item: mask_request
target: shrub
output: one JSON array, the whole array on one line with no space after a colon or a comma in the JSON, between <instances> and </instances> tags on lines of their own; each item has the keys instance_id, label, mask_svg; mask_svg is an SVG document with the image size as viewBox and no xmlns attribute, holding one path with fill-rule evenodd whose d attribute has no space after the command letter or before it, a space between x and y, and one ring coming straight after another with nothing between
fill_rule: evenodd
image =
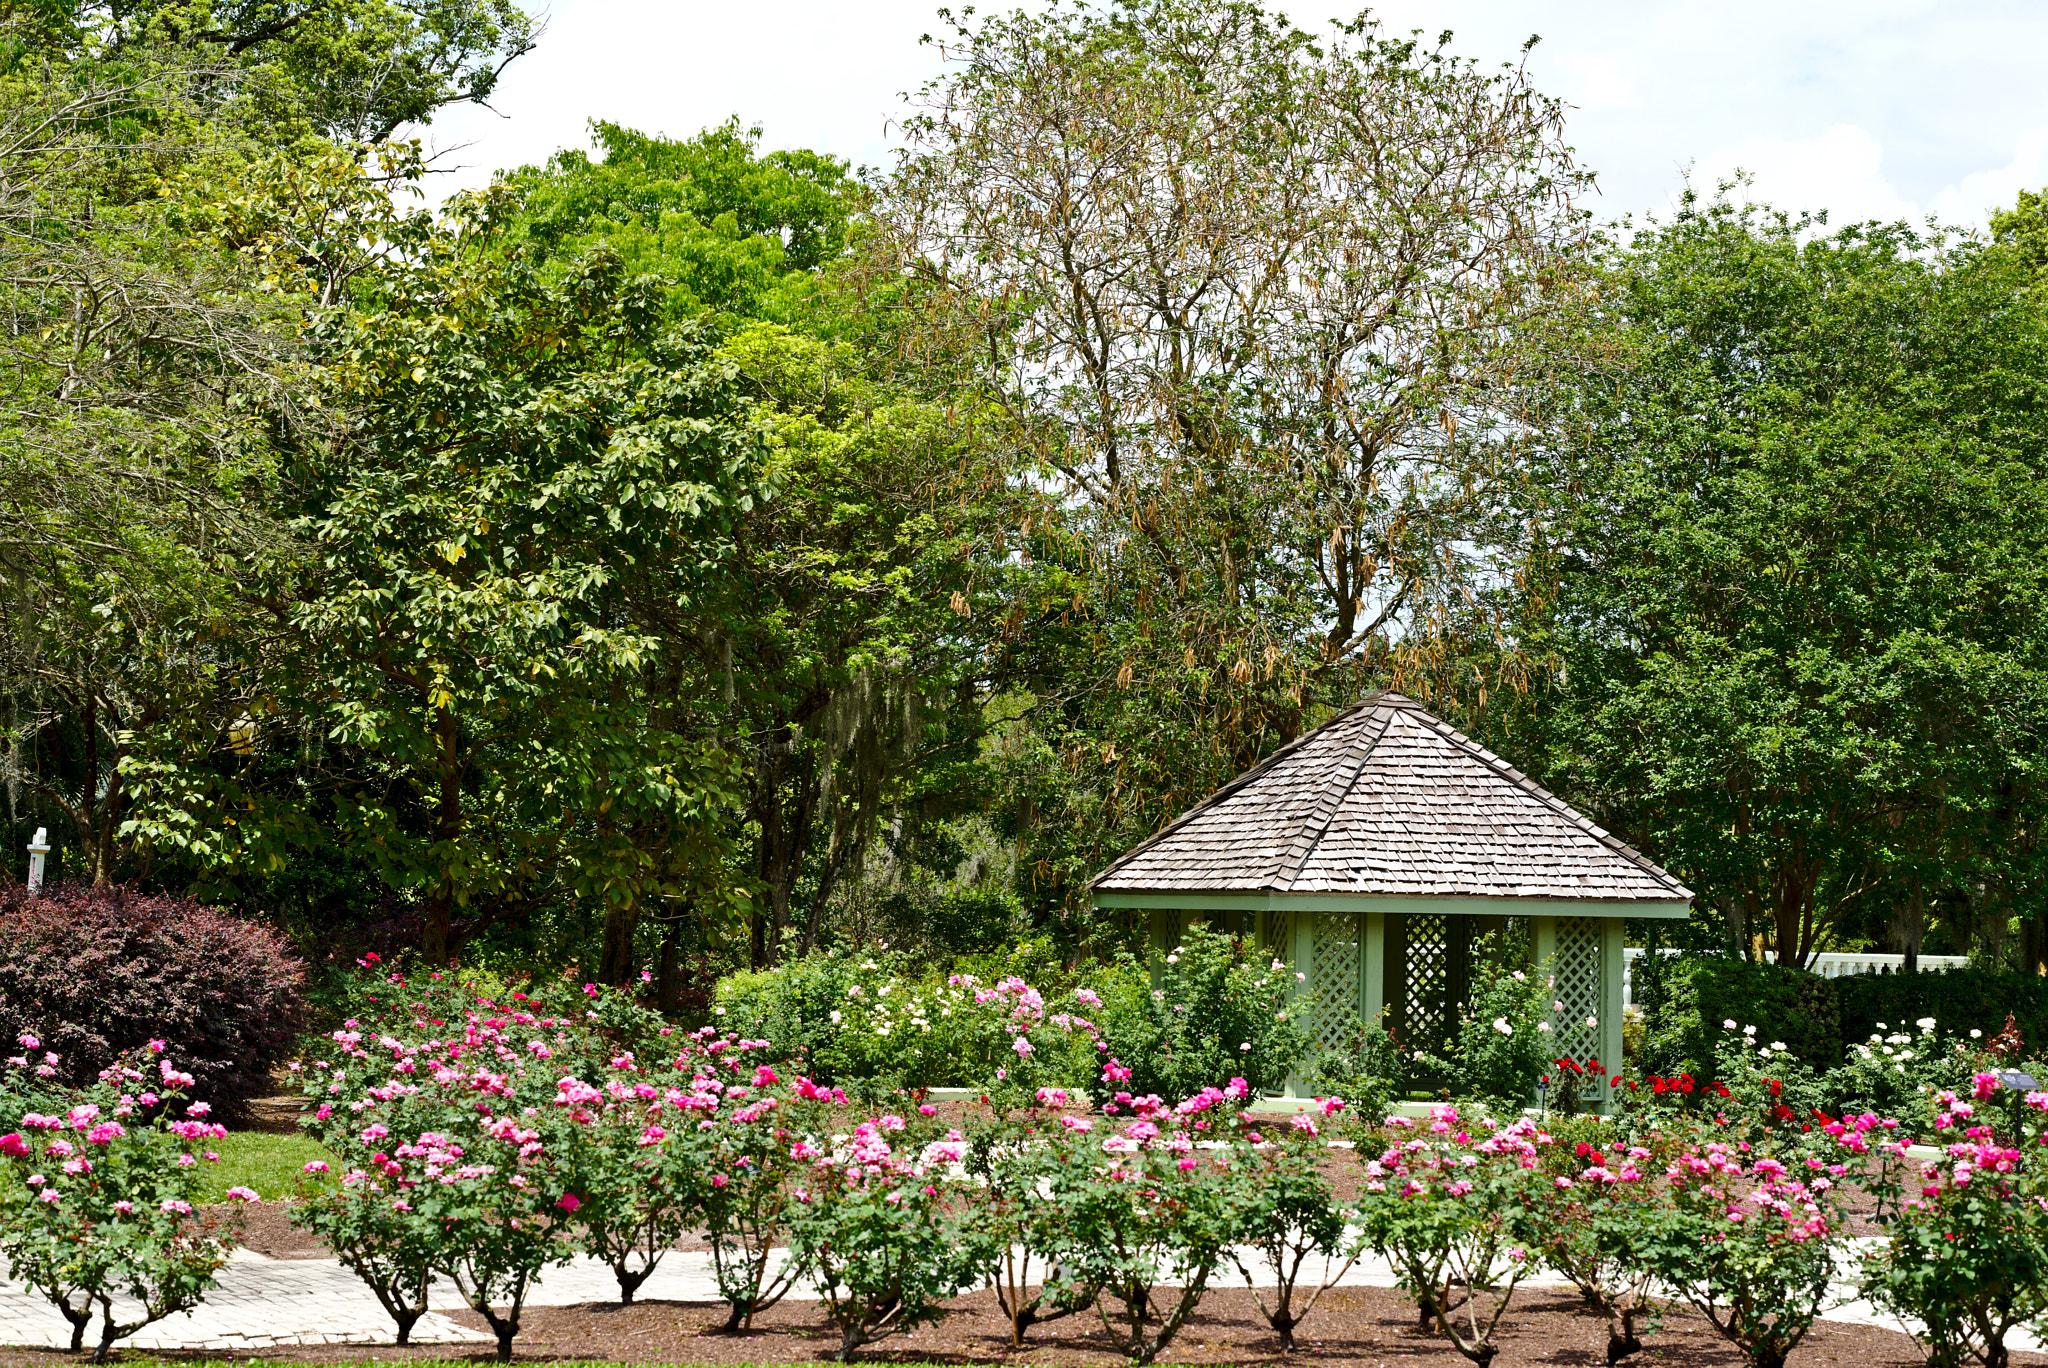
<instances>
[{"instance_id":1,"label":"shrub","mask_svg":"<svg viewBox=\"0 0 2048 1368\"><path fill-rule=\"evenodd\" d=\"M937 1320L940 1302L956 1293L969 1267L958 1238L945 1238L941 1213L948 1184L945 1167L961 1160L964 1144L956 1131L943 1140L930 1140L928 1126L907 1126L902 1117L886 1112L853 1126L842 1151L799 1142L808 1154L790 1221L791 1258L809 1270L827 1313L841 1331L840 1361L850 1361L859 1347ZM813 1131L836 1134L840 1126L829 1120Z\"/></svg>"},{"instance_id":2,"label":"shrub","mask_svg":"<svg viewBox=\"0 0 2048 1368\"><path fill-rule=\"evenodd\" d=\"M1104 1118L1073 1117L1046 1141L1056 1154L1047 1197L1060 1208L1059 1274L1049 1279L1047 1292L1060 1302L1093 1299L1101 1322L1116 1350L1142 1364L1152 1362L1174 1339L1200 1301L1238 1231L1248 1167L1237 1145L1197 1151L1196 1142L1212 1133L1210 1113L1229 1118L1218 1106L1246 1097L1245 1080L1233 1078L1229 1091L1207 1088L1170 1109L1155 1096L1133 1099L1126 1093L1103 1106ZM1136 1114L1132 1121L1109 1120L1128 1111ZM1113 1313L1101 1292L1121 1303Z\"/></svg>"},{"instance_id":3,"label":"shrub","mask_svg":"<svg viewBox=\"0 0 2048 1368\"><path fill-rule=\"evenodd\" d=\"M1866 1261L1865 1293L1875 1305L1924 1328L1918 1335L1934 1368L1956 1368L1971 1359L1987 1368L2004 1368L2010 1358L2004 1340L2015 1327L2048 1323L2048 1174L2044 1174L2040 1147L2048 1093L2028 1093L2011 1145L2000 1141L1975 1113L1978 1108L1994 1114L2009 1097L1992 1073L1974 1077L1970 1101L1946 1094L1941 1111L1942 1130L1961 1132L1961 1140L1948 1146L1945 1159L1921 1164L1915 1185L1889 1230L1890 1240Z\"/></svg>"},{"instance_id":4,"label":"shrub","mask_svg":"<svg viewBox=\"0 0 2048 1368\"><path fill-rule=\"evenodd\" d=\"M1867 1110L1917 1123L1925 1117L1927 1099L1944 1090L1968 1090L1976 1069L1969 1041L1942 1031L1933 1017L1921 1018L1912 1029L1892 1029L1881 1020L1867 1040L1848 1047L1846 1060L1822 1079L1829 1106L1839 1110Z\"/></svg>"},{"instance_id":5,"label":"shrub","mask_svg":"<svg viewBox=\"0 0 2048 1368\"><path fill-rule=\"evenodd\" d=\"M1157 1095L1171 1102L1193 1097L1234 1077L1244 1078L1255 1093L1277 1092L1309 1049L1293 1002L1294 977L1278 959L1267 964L1255 949L1224 934L1196 925L1157 965L1157 982L1131 955L1122 953L1106 981L1098 1024L1108 1054L1131 1072L1118 1085L1137 1095ZM1093 1084L1099 1096L1109 1091L1107 1077Z\"/></svg>"},{"instance_id":6,"label":"shrub","mask_svg":"<svg viewBox=\"0 0 2048 1368\"><path fill-rule=\"evenodd\" d=\"M1702 1083L1713 1079L1714 1053L1723 1019L1769 1024L1770 1037L1785 1042L1791 1054L1817 1072L1832 1068L1843 1059L1843 1033L1835 985L1846 980L1829 980L1800 970L1724 957L1687 955L1659 968L1656 999L1645 1004L1647 1020L1641 1067L1644 1073L1666 1076L1689 1075Z\"/></svg>"},{"instance_id":7,"label":"shrub","mask_svg":"<svg viewBox=\"0 0 2048 1368\"><path fill-rule=\"evenodd\" d=\"M1566 1119L1552 1144L1537 1147L1539 1170L1547 1181L1531 1187L1533 1249L1547 1266L1566 1278L1608 1322L1606 1361L1610 1366L1643 1349L1640 1335L1656 1328L1658 1307L1650 1298L1651 1274L1638 1249L1641 1233L1655 1225L1654 1211L1668 1193L1659 1180L1665 1163L1650 1146L1627 1143L1614 1129L1591 1118Z\"/></svg>"},{"instance_id":8,"label":"shrub","mask_svg":"<svg viewBox=\"0 0 2048 1368\"><path fill-rule=\"evenodd\" d=\"M1394 1140L1378 1158L1367 1162L1359 1206L1360 1228L1371 1247L1390 1261L1403 1287L1416 1297L1424 1325L1433 1321L1463 1355L1483 1368L1499 1353L1495 1335L1517 1283L1530 1269L1528 1224L1534 1210L1533 1187L1544 1179L1535 1169L1539 1130L1527 1117L1498 1130L1489 1119L1474 1124L1476 1138L1454 1107L1436 1107L1426 1128L1412 1139L1401 1138L1410 1126L1405 1117L1388 1119Z\"/></svg>"},{"instance_id":9,"label":"shrub","mask_svg":"<svg viewBox=\"0 0 2048 1368\"><path fill-rule=\"evenodd\" d=\"M383 1256L379 1269L359 1262L357 1274L377 1290L382 1269L409 1270L430 1235L428 1258L497 1335L499 1361L509 1361L527 1291L536 1273L573 1256L572 1221L580 1200L573 1190L582 1138L607 1096L571 1071L588 1065L592 1048L586 1015L515 1002L502 1010L485 998L459 1014L404 1018L403 982L392 976L396 1012L366 1031L353 1019L332 1036L335 1058L313 1060L306 1087L307 1100L317 1104L311 1130L345 1164L340 1188L364 1190L350 1199L383 1203L386 1211L355 1226L365 1248Z\"/></svg>"},{"instance_id":10,"label":"shrub","mask_svg":"<svg viewBox=\"0 0 2048 1368\"><path fill-rule=\"evenodd\" d=\"M1031 1076L1032 1085L1083 1086L1095 1073L1094 990L1053 988L1043 976L1024 977L1010 969L1045 969L1036 946L1028 942L1006 957L963 965L963 972L948 974L922 970L904 956L826 951L767 970L730 976L719 984L713 1019L721 1029L768 1043L769 1058L803 1072L816 1082L878 1098L900 1088L985 1086L1021 1072Z\"/></svg>"},{"instance_id":11,"label":"shrub","mask_svg":"<svg viewBox=\"0 0 2048 1368\"><path fill-rule=\"evenodd\" d=\"M1342 1098L1353 1116L1373 1125L1391 1113L1396 1103L1406 1097L1412 1075L1411 1060L1379 1020L1360 1022L1343 1049L1323 1049L1304 1069L1304 1085L1316 1098Z\"/></svg>"},{"instance_id":12,"label":"shrub","mask_svg":"<svg viewBox=\"0 0 2048 1368\"><path fill-rule=\"evenodd\" d=\"M1275 1333L1284 1352L1294 1352L1296 1329L1313 1311L1323 1295L1349 1271L1363 1251L1362 1244L1346 1240L1346 1215L1319 1163L1325 1152L1316 1115L1300 1112L1285 1123L1271 1119L1260 1143L1244 1157L1245 1189L1233 1257L1261 1313ZM1299 1285L1303 1268L1311 1257L1323 1258L1326 1275L1331 1260L1348 1245L1349 1253L1341 1266L1308 1291ZM1242 1249L1253 1251L1271 1279L1262 1287L1244 1261ZM1316 1111L1325 1119L1340 1111L1346 1103L1327 1098Z\"/></svg>"},{"instance_id":13,"label":"shrub","mask_svg":"<svg viewBox=\"0 0 2048 1368\"><path fill-rule=\"evenodd\" d=\"M1670 1198L1642 1212L1639 1251L1644 1265L1663 1284L1697 1311L1756 1368L1780 1368L1808 1331L1829 1296L1830 1279L1842 1241L1844 1208L1837 1185L1847 1171L1843 1160L1869 1153L1864 1134L1877 1120L1867 1116L1851 1127L1835 1124L1809 1134L1804 1158L1782 1159L1752 1151L1734 1129L1723 1139L1690 1138L1670 1167Z\"/></svg>"},{"instance_id":14,"label":"shrub","mask_svg":"<svg viewBox=\"0 0 2048 1368\"><path fill-rule=\"evenodd\" d=\"M227 1258L228 1247L194 1211L200 1162L214 1158L202 1145L224 1133L201 1102L182 1105L193 1079L161 1055L158 1041L113 1061L88 1087L64 1088L54 1083L62 1060L33 1035L23 1035L24 1055L10 1059L0 1106L0 1213L0 1251L13 1277L53 1304L72 1326L71 1349L78 1352L97 1304L102 1328L92 1361L104 1362L112 1345L156 1321L195 1307ZM118 1312L112 1298L122 1293L139 1304L134 1312ZM247 1189L230 1189L232 1199L253 1199Z\"/></svg>"},{"instance_id":15,"label":"shrub","mask_svg":"<svg viewBox=\"0 0 2048 1368\"><path fill-rule=\"evenodd\" d=\"M158 1039L195 1079L195 1090L231 1118L251 1098L268 1091L271 1071L295 1043L303 1024L303 968L276 931L186 899L64 885L32 898L21 889L0 890L0 1039L33 1032L62 1059L61 1078L84 1086L122 1055Z\"/></svg>"},{"instance_id":16,"label":"shrub","mask_svg":"<svg viewBox=\"0 0 2048 1368\"><path fill-rule=\"evenodd\" d=\"M2048 1048L2048 977L1962 967L1944 972L1852 976L1831 981L1838 999L1843 1038L1857 1042L1923 1018L1934 1018L1945 1032L1964 1039L1977 1030L1986 1042L1999 1033L2009 1012L2024 1041L2025 1053L2038 1053Z\"/></svg>"},{"instance_id":17,"label":"shrub","mask_svg":"<svg viewBox=\"0 0 2048 1368\"><path fill-rule=\"evenodd\" d=\"M1455 1093L1520 1107L1535 1091L1537 1079L1553 1069L1550 1017L1553 981L1546 967L1534 974L1521 970L1485 975L1461 1021L1448 1050L1449 1058L1429 1061L1448 1079ZM1559 1099L1576 1102L1576 1089L1558 1088Z\"/></svg>"},{"instance_id":18,"label":"shrub","mask_svg":"<svg viewBox=\"0 0 2048 1368\"><path fill-rule=\"evenodd\" d=\"M961 1235L970 1263L989 1277L1009 1325L1013 1347L1021 1347L1028 1327L1093 1308L1100 1288L1070 1286L1057 1294L1043 1285L1043 1274L1056 1264L1067 1235L1060 1206L1043 1199L1063 1155L1062 1128L1072 1128L1062 1114L1072 1100L1066 1089L1048 1086L1029 1093L1008 1087L998 1088L969 1119L963 1164L966 1173L980 1188L974 1206L975 1220Z\"/></svg>"}]
</instances>

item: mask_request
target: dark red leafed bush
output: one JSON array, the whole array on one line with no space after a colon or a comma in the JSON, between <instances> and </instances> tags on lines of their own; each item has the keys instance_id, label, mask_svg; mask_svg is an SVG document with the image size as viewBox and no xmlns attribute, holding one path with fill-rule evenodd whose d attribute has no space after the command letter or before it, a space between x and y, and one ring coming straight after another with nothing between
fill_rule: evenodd
<instances>
[{"instance_id":1,"label":"dark red leafed bush","mask_svg":"<svg viewBox=\"0 0 2048 1368\"><path fill-rule=\"evenodd\" d=\"M59 1055L65 1080L86 1083L123 1052L157 1037L167 1042L169 1056L196 1077L192 1093L229 1115L270 1089L269 1073L290 1049L304 1026L303 967L280 934L263 925L181 898L59 885L32 899L19 887L0 889L0 1046L30 1030Z\"/></svg>"}]
</instances>

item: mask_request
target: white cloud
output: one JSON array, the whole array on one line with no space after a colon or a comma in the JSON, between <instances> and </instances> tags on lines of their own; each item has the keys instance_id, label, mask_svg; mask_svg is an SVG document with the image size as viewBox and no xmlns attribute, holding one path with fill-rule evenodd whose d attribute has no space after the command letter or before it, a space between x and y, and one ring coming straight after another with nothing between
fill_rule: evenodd
<instances>
[{"instance_id":1,"label":"white cloud","mask_svg":"<svg viewBox=\"0 0 2048 1368\"><path fill-rule=\"evenodd\" d=\"M1730 192L1734 197L1792 212L1827 209L1832 227L1873 219L1921 224L1930 216L1943 225L1982 227L1993 210L2013 204L2019 191L2048 185L2048 128L2030 129L2017 137L2011 159L2002 166L1968 173L1952 184L1939 188L1922 204L1902 194L1884 172L1884 146L1871 134L1855 124L1837 124L1818 137L1802 140L1758 138L1727 146L1699 159L1690 183L1704 194L1742 171L1752 177L1750 186Z\"/></svg>"},{"instance_id":2,"label":"white cloud","mask_svg":"<svg viewBox=\"0 0 2048 1368\"><path fill-rule=\"evenodd\" d=\"M1796 213L1805 210L1827 210L1832 226L1867 220L1917 219L1923 215L1920 207L1899 195L1882 173L1883 147L1875 137L1855 124L1836 124L1818 137L1802 140L1756 138L1722 148L1701 157L1693 168L1692 185L1703 193L1712 193L1717 184L1747 172L1752 183L1730 192L1732 197Z\"/></svg>"},{"instance_id":3,"label":"white cloud","mask_svg":"<svg viewBox=\"0 0 2048 1368\"><path fill-rule=\"evenodd\" d=\"M1956 184L1938 191L1930 201L1930 210L1942 223L1979 224L1987 222L1991 210L2013 206L2020 190L2038 190L2048 183L2048 127L2029 130L2018 137L2013 159L2004 166L1966 175Z\"/></svg>"},{"instance_id":4,"label":"white cloud","mask_svg":"<svg viewBox=\"0 0 2048 1368\"><path fill-rule=\"evenodd\" d=\"M1596 53L1579 56L1566 56L1556 63L1570 81L1566 99L1581 109L1618 109L1639 107L1641 103L1621 57L1612 53Z\"/></svg>"}]
</instances>

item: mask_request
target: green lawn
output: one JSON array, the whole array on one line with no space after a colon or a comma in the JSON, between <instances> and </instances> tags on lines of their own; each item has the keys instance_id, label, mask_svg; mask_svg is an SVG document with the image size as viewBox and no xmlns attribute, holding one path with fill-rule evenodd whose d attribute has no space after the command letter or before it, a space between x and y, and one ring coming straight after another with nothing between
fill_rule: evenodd
<instances>
[{"instance_id":1,"label":"green lawn","mask_svg":"<svg viewBox=\"0 0 2048 1368\"><path fill-rule=\"evenodd\" d=\"M264 1200L276 1200L293 1195L306 1163L315 1159L333 1161L333 1156L314 1141L302 1135L279 1135L254 1132L233 1132L210 1146L221 1156L220 1163L202 1166L202 1200L208 1203L221 1202L228 1187L244 1186L255 1190Z\"/></svg>"}]
</instances>

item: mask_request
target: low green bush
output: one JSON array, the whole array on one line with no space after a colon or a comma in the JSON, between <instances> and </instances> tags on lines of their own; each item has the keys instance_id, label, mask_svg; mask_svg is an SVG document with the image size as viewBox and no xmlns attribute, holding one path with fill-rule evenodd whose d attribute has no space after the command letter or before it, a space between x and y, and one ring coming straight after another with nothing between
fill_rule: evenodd
<instances>
[{"instance_id":1,"label":"low green bush","mask_svg":"<svg viewBox=\"0 0 2048 1368\"><path fill-rule=\"evenodd\" d=\"M1687 956L1656 967L1653 991L1642 995L1647 1022L1641 1064L1643 1074L1673 1077L1686 1074L1703 1083L1714 1077L1715 1048L1726 1020L1758 1025L1773 1040L1782 1041L1790 1054L1816 1072L1826 1072L1844 1061L1845 1039L1835 985L1847 980L1828 980L1806 971L1726 957Z\"/></svg>"},{"instance_id":2,"label":"low green bush","mask_svg":"<svg viewBox=\"0 0 2048 1368\"><path fill-rule=\"evenodd\" d=\"M821 952L764 970L731 975L718 984L712 1019L718 1029L768 1043L769 1058L796 1066L820 1083L870 1093L902 1088L974 1087L1014 1074L1036 1086L1086 1087L1099 1073L1096 1017L1103 971L1078 976L1063 969L1044 943L1025 942L1002 956L964 957L951 973L922 967L905 955L838 951Z\"/></svg>"},{"instance_id":3,"label":"low green bush","mask_svg":"<svg viewBox=\"0 0 2048 1368\"><path fill-rule=\"evenodd\" d=\"M1127 953L1120 955L1105 975L1099 1023L1107 1054L1120 1066L1093 1086L1098 1095L1124 1091L1136 1096L1158 1095L1171 1104L1241 1076L1254 1092L1277 1092L1310 1049L1300 1018L1307 999L1294 999L1295 976L1283 963L1226 934L1195 925L1155 966L1156 976Z\"/></svg>"},{"instance_id":4,"label":"low green bush","mask_svg":"<svg viewBox=\"0 0 2048 1368\"><path fill-rule=\"evenodd\" d=\"M1938 1022L1942 1031L1966 1038L1976 1029L1986 1041L2001 1031L2009 1012L2024 1041L2022 1054L2033 1057L2048 1049L2048 977L1969 968L1937 972L1853 976L1832 981L1839 1004L1842 1033L1847 1041L1861 1041L1927 1017Z\"/></svg>"}]
</instances>

